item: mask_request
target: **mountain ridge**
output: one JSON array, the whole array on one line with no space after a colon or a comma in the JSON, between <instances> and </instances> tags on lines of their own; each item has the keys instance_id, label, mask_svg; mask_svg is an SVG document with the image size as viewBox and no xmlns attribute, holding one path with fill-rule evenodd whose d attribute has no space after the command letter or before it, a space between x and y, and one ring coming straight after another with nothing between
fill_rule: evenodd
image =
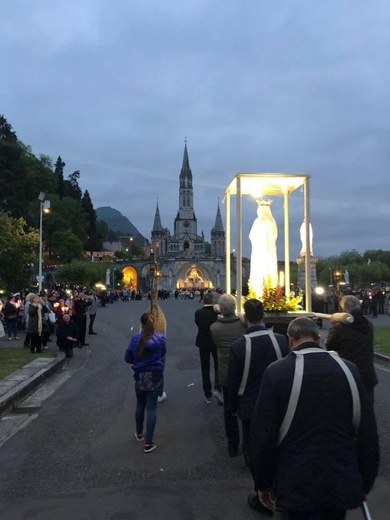
<instances>
[{"instance_id":1,"label":"mountain ridge","mask_svg":"<svg viewBox=\"0 0 390 520\"><path fill-rule=\"evenodd\" d=\"M142 234L138 230L130 220L119 211L109 206L103 206L105 207L100 207L95 210L96 211L97 219L106 222L109 228L115 232L132 235L132 236L144 238Z\"/></svg>"}]
</instances>

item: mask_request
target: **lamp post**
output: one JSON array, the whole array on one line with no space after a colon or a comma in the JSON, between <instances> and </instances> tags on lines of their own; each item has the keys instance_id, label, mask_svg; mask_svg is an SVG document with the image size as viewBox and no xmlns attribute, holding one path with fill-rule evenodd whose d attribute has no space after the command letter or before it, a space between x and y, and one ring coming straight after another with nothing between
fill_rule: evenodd
<instances>
[{"instance_id":1,"label":"lamp post","mask_svg":"<svg viewBox=\"0 0 390 520\"><path fill-rule=\"evenodd\" d=\"M151 280L150 308L150 312L153 313L153 307L155 304L154 300L158 300L158 287L159 279L161 276L160 267L156 259L156 254L151 251L149 261L149 272Z\"/></svg>"},{"instance_id":2,"label":"lamp post","mask_svg":"<svg viewBox=\"0 0 390 520\"><path fill-rule=\"evenodd\" d=\"M40 201L40 221L39 244L39 251L38 286L39 294L42 289L42 284L43 278L42 274L43 252L43 243L42 239L43 225L43 212L47 213L50 209L50 201L45 199L45 193L41 191L38 197Z\"/></svg>"},{"instance_id":3,"label":"lamp post","mask_svg":"<svg viewBox=\"0 0 390 520\"><path fill-rule=\"evenodd\" d=\"M332 280L333 269L330 267L328 268L329 272L330 279L329 282L329 287L332 287L333 285L333 278Z\"/></svg>"}]
</instances>

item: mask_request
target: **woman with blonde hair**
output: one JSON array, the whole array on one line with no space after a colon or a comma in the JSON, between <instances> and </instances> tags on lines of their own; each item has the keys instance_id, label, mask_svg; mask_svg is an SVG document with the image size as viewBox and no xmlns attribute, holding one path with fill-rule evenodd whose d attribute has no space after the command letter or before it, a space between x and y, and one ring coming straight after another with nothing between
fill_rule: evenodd
<instances>
[{"instance_id":1,"label":"woman with blonde hair","mask_svg":"<svg viewBox=\"0 0 390 520\"><path fill-rule=\"evenodd\" d=\"M141 317L141 331L132 337L125 354L125 361L131 365L134 372L135 388L137 403L135 414L136 429L135 437L138 442L144 441L144 452L149 453L155 450L157 446L153 441L153 437L156 423L156 411L158 398L163 382L164 363L163 359L166 353L166 347L165 336L156 330L153 314L145 313ZM146 427L144 435L144 430L145 408L146 410Z\"/></svg>"},{"instance_id":2,"label":"woman with blonde hair","mask_svg":"<svg viewBox=\"0 0 390 520\"><path fill-rule=\"evenodd\" d=\"M42 315L49 310L44 306L42 306L42 302L40 296L34 295L30 300L30 304L28 308L29 318L27 327L26 332L29 336L30 340L30 353L40 353L42 350L42 340L43 324Z\"/></svg>"}]
</instances>

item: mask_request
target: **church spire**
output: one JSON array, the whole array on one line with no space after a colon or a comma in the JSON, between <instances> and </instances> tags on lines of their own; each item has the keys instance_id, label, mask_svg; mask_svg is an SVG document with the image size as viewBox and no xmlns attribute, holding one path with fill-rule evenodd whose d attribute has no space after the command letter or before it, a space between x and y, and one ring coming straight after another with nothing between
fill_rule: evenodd
<instances>
[{"instance_id":1,"label":"church spire","mask_svg":"<svg viewBox=\"0 0 390 520\"><path fill-rule=\"evenodd\" d=\"M219 202L218 202L216 218L214 227L213 231L220 232L224 232L224 229L221 215L220 210Z\"/></svg>"},{"instance_id":2,"label":"church spire","mask_svg":"<svg viewBox=\"0 0 390 520\"><path fill-rule=\"evenodd\" d=\"M154 221L153 230L154 231L162 231L163 229L161 223L160 213L159 211L158 200L157 203Z\"/></svg>"},{"instance_id":3,"label":"church spire","mask_svg":"<svg viewBox=\"0 0 390 520\"><path fill-rule=\"evenodd\" d=\"M192 173L189 164L188 154L187 147L187 140L185 140L185 144L183 157L183 161L180 176L180 187L183 188L192 188Z\"/></svg>"}]
</instances>

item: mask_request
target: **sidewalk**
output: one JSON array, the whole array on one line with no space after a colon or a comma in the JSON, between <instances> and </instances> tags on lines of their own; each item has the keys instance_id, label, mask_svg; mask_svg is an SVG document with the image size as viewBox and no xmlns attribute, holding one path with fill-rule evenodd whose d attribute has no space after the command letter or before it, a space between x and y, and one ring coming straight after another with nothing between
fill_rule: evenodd
<instances>
[{"instance_id":1,"label":"sidewalk","mask_svg":"<svg viewBox=\"0 0 390 520\"><path fill-rule=\"evenodd\" d=\"M0 413L13 409L16 404L31 393L59 370L61 369L65 361L66 357L64 353L60 351L56 358L42 358L36 357L30 362L0 381Z\"/></svg>"}]
</instances>

